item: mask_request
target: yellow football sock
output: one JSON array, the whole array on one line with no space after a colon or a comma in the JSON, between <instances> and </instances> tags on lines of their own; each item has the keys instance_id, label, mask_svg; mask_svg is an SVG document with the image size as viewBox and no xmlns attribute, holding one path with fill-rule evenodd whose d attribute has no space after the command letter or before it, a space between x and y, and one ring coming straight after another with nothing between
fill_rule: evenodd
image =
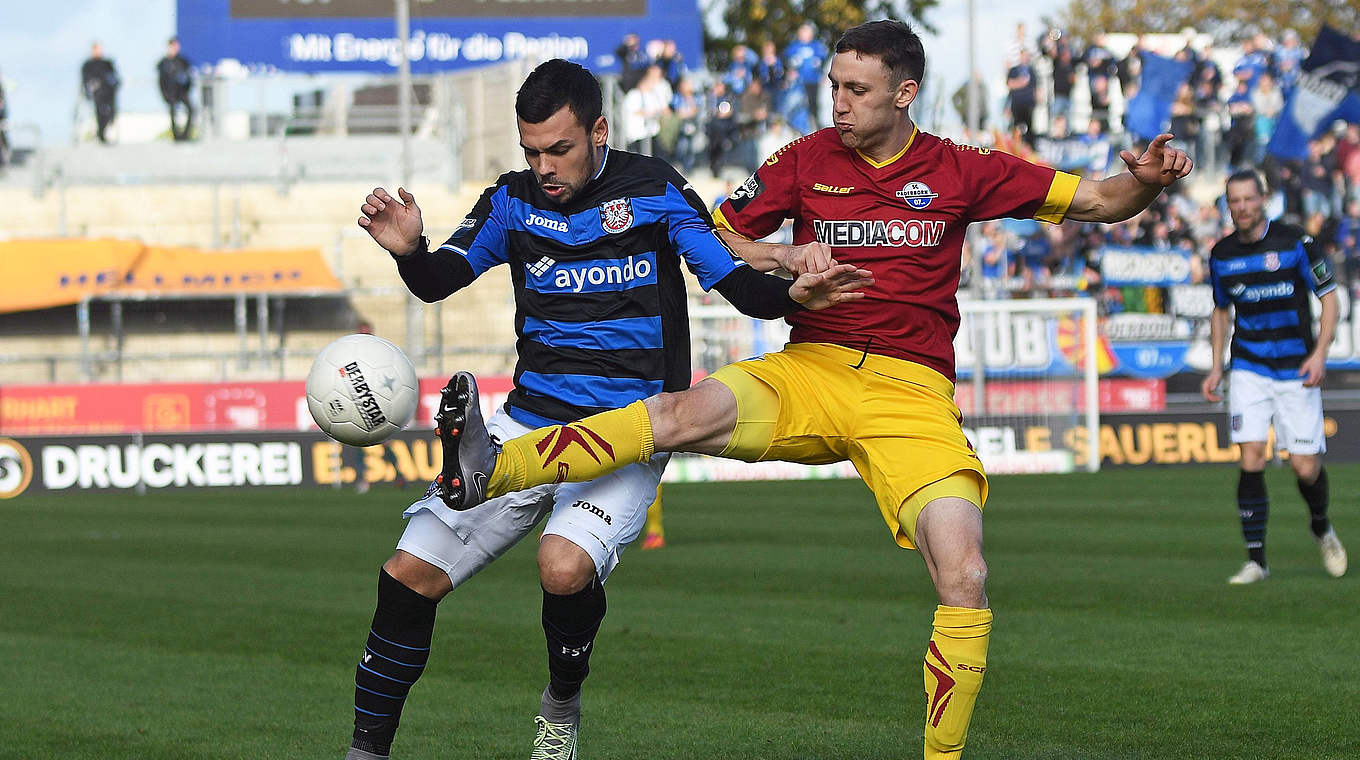
<instances>
[{"instance_id":1,"label":"yellow football sock","mask_svg":"<svg viewBox=\"0 0 1360 760\"><path fill-rule=\"evenodd\" d=\"M936 610L933 633L926 654L923 668L927 709L924 736L924 760L961 757L974 706L986 669L986 656L992 621L991 610L941 606Z\"/></svg>"},{"instance_id":2,"label":"yellow football sock","mask_svg":"<svg viewBox=\"0 0 1360 760\"><path fill-rule=\"evenodd\" d=\"M657 536L664 539L664 532L661 491L660 487L658 487L657 495L655 499L648 509L644 531L644 535L649 536Z\"/></svg>"},{"instance_id":3,"label":"yellow football sock","mask_svg":"<svg viewBox=\"0 0 1360 760\"><path fill-rule=\"evenodd\" d=\"M642 401L636 401L625 407L597 414L569 424L538 429L504 443L487 486L487 499L542 484L593 480L629 464L649 461L654 452L650 418Z\"/></svg>"}]
</instances>

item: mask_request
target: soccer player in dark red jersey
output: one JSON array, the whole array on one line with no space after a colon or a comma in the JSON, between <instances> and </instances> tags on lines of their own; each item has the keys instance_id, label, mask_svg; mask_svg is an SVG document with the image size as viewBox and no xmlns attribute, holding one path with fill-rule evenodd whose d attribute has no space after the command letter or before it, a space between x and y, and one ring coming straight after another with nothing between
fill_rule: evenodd
<instances>
[{"instance_id":1,"label":"soccer player in dark red jersey","mask_svg":"<svg viewBox=\"0 0 1360 760\"><path fill-rule=\"evenodd\" d=\"M984 673L992 616L986 595L981 510L987 495L986 473L962 432L954 394L953 338L960 322L956 299L963 237L969 222L1001 217L1118 222L1144 210L1163 189L1191 172L1185 152L1168 147L1171 134L1158 136L1141 156L1120 152L1129 170L1098 181L1078 178L1004 154L953 143L919 131L908 114L925 71L922 42L906 23L879 20L850 29L839 41L829 75L835 124L782 147L713 215L727 243L756 268L818 273L835 262L855 264L873 273L876 282L863 299L826 311L795 313L790 343L782 350L725 367L687 391L662 394L563 426L543 428L506 443L498 453L487 439L474 468L491 470L489 483L473 475L459 496L465 508L493 496L546 482L586 480L661 451L697 452L751 461L852 462L872 491L893 538L902 547L920 550L940 599L925 657L925 758L959 758ZM794 245L782 246L751 242L777 229L786 217L794 220ZM463 433L469 442L486 434L471 428Z\"/></svg>"}]
</instances>

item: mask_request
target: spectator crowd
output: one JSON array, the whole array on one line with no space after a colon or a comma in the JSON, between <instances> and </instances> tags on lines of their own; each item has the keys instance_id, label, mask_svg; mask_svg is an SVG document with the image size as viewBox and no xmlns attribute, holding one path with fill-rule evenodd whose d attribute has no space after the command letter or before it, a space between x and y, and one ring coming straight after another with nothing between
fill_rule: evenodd
<instances>
[{"instance_id":1,"label":"spectator crowd","mask_svg":"<svg viewBox=\"0 0 1360 760\"><path fill-rule=\"evenodd\" d=\"M1212 184L1238 168L1259 168L1267 182L1269 215L1305 228L1328 254L1344 280L1360 290L1360 125L1340 123L1310 144L1307 160L1283 162L1265 150L1291 92L1297 86L1308 51L1291 29L1277 41L1255 32L1240 42L1240 49L1215 50L1205 39L1188 33L1170 58L1189 65L1190 76L1178 88L1170 113L1170 129L1201 168L1201 181ZM724 65L713 71L689 68L672 42L627 35L616 52L623 94L623 130L628 148L661 156L687 172L703 164L717 177L729 169L747 174L778 147L819 127L829 52L807 23L782 49L773 41L733 46ZM1007 47L1001 126L988 130L985 82L974 79L982 106L974 109L979 130L964 132L964 139L1081 175L1102 176L1117 169L1118 149L1143 150L1139 138L1127 129L1125 103L1139 91L1146 47L1142 38L1120 53L1104 33L1082 42L1050 26L1031 39L1021 23ZM981 225L966 247L965 284L969 284L972 256L979 257L983 292L990 297L1085 294L1099 298L1105 313L1165 311L1167 298L1163 288L1105 287L1101 279L1101 254L1109 247L1183 251L1190 256L1193 281L1203 281L1209 248L1232 228L1224 201L1199 203L1186 188L1163 195L1146 212L1118 225L997 221ZM951 98L962 122L968 119L966 85Z\"/></svg>"},{"instance_id":2,"label":"spectator crowd","mask_svg":"<svg viewBox=\"0 0 1360 760\"><path fill-rule=\"evenodd\" d=\"M1360 294L1360 124L1340 123L1310 143L1305 160L1282 161L1265 150L1292 91L1298 86L1308 50L1291 29L1276 40L1254 32L1229 49L1216 49L1203 37L1188 34L1169 57L1189 67L1170 107L1170 129L1200 167L1201 182L1215 182L1240 167L1260 169L1267 183L1270 216L1304 227L1330 256L1344 280ZM830 52L810 23L801 25L792 40L734 45L714 71L685 61L674 41L626 34L617 50L619 105L616 128L628 149L665 157L686 174L700 166L725 179L753 172L765 156L823 124ZM1006 48L1001 125L989 125L985 82L973 76L979 103L969 109L966 84L951 99L963 123L978 119L961 138L1080 175L1102 176L1118 169L1118 148L1143 149L1128 127L1126 103L1139 91L1147 48L1144 37L1120 48L1101 33L1080 41L1051 26L1031 38L1021 23ZM1118 225L997 221L978 226L965 249L965 257L978 259L982 291L992 297L1084 293L1099 297L1106 311L1161 311L1165 293L1102 286L1100 271L1101 252L1112 246L1188 252L1195 278L1202 278L1209 248L1230 229L1225 203L1197 203L1186 189L1162 195L1145 213ZM158 86L170 115L170 134L176 142L193 136L193 69L173 38L156 67ZM95 116L95 138L104 143L116 118L120 76L97 42L80 70L81 93ZM0 89L0 162L5 158L4 95ZM965 266L965 285L973 274L971 263ZM1158 49L1170 52L1163 37Z\"/></svg>"},{"instance_id":3,"label":"spectator crowd","mask_svg":"<svg viewBox=\"0 0 1360 760\"><path fill-rule=\"evenodd\" d=\"M1300 161L1281 159L1265 150L1309 54L1291 29L1277 41L1257 32L1242 40L1240 53L1216 52L1189 34L1171 59L1189 64L1190 77L1178 87L1170 112L1170 130L1201 167L1201 181L1219 183L1230 171L1259 169L1268 187L1267 215L1304 228L1333 262L1342 281L1360 293L1360 124L1338 122L1308 145L1308 156ZM1003 129L990 135L995 147L1075 173L1101 176L1120 167L1110 165L1119 146L1140 152L1139 140L1114 113L1115 94L1125 103L1138 92L1146 49L1141 38L1122 56L1111 51L1103 34L1084 44L1048 27L1031 42L1021 24L1008 51ZM1100 274L1101 252L1111 246L1188 252L1195 283L1204 279L1209 248L1232 228L1223 197L1211 204L1196 202L1184 188L1163 195L1150 209L1122 224L1105 226L1070 222L1054 227L1031 222L992 222L985 225L968 250L979 257L983 291L993 297L1009 295L1066 295L1085 292L1100 298L1104 313L1166 311L1166 292L1160 288L1104 288ZM1078 100L1088 103L1085 126L1077 135L1069 127ZM1236 60L1226 74L1215 60Z\"/></svg>"},{"instance_id":4,"label":"spectator crowd","mask_svg":"<svg viewBox=\"0 0 1360 760\"><path fill-rule=\"evenodd\" d=\"M725 71L690 70L671 40L652 40L644 45L636 34L627 34L615 54L620 68L619 85L623 92L623 135L628 148L667 158L686 173L702 163L717 177L729 166L745 173L753 172L764 157L795 138L815 129L829 51L810 24L804 24L782 49L773 41L761 42L758 53L741 43L731 49Z\"/></svg>"}]
</instances>

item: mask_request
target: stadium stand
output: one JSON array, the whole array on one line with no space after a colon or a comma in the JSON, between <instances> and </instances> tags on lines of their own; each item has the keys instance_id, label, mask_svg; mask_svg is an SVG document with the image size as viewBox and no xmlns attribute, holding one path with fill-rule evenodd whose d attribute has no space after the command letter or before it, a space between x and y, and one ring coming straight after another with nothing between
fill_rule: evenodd
<instances>
[{"instance_id":1,"label":"stadium stand","mask_svg":"<svg viewBox=\"0 0 1360 760\"><path fill-rule=\"evenodd\" d=\"M221 251L313 247L339 282L340 291L261 294L251 289L218 288L212 293L143 294L135 290L97 295L85 302L0 314L0 355L10 383L271 379L304 377L316 350L365 321L406 348L422 373L444 374L456 367L494 375L510 371L513 354L513 302L506 277L485 277L447 304L423 305L408 295L390 260L354 225L362 198L374 186L396 187L402 175L400 139L393 133L391 95L380 87L354 95L366 129L337 128L317 111L300 110L277 135L239 141L127 144L110 149L92 144L48 148L0 179L0 204L25 211L7 220L0 241L117 239L154 246L188 246ZM514 132L511 83L522 80L523 62L432 79L424 113L439 109L439 118L418 117L410 149L409 185L418 195L430 236L441 239L457 225L490 179L524 163ZM362 134L382 124L389 124L388 134ZM701 194L712 197L715 187L702 184ZM18 242L16 256L34 255Z\"/></svg>"}]
</instances>

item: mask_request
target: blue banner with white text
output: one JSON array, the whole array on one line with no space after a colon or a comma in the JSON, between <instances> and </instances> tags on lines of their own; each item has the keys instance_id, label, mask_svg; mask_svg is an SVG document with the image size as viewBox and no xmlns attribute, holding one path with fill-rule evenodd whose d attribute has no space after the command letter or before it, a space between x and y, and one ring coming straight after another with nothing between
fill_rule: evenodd
<instances>
[{"instance_id":1,"label":"blue banner with white text","mask_svg":"<svg viewBox=\"0 0 1360 760\"><path fill-rule=\"evenodd\" d=\"M617 69L614 52L626 33L635 33L644 41L656 38L673 40L689 67L703 66L702 23L695 0L412 0L408 52L412 72L422 74L524 58L536 61L556 57L572 60L600 72ZM310 73L370 72L391 74L398 65L400 50L392 1L330 0L324 3L289 0L178 0L177 31L185 56L196 64L234 60L253 70L277 70Z\"/></svg>"}]
</instances>

